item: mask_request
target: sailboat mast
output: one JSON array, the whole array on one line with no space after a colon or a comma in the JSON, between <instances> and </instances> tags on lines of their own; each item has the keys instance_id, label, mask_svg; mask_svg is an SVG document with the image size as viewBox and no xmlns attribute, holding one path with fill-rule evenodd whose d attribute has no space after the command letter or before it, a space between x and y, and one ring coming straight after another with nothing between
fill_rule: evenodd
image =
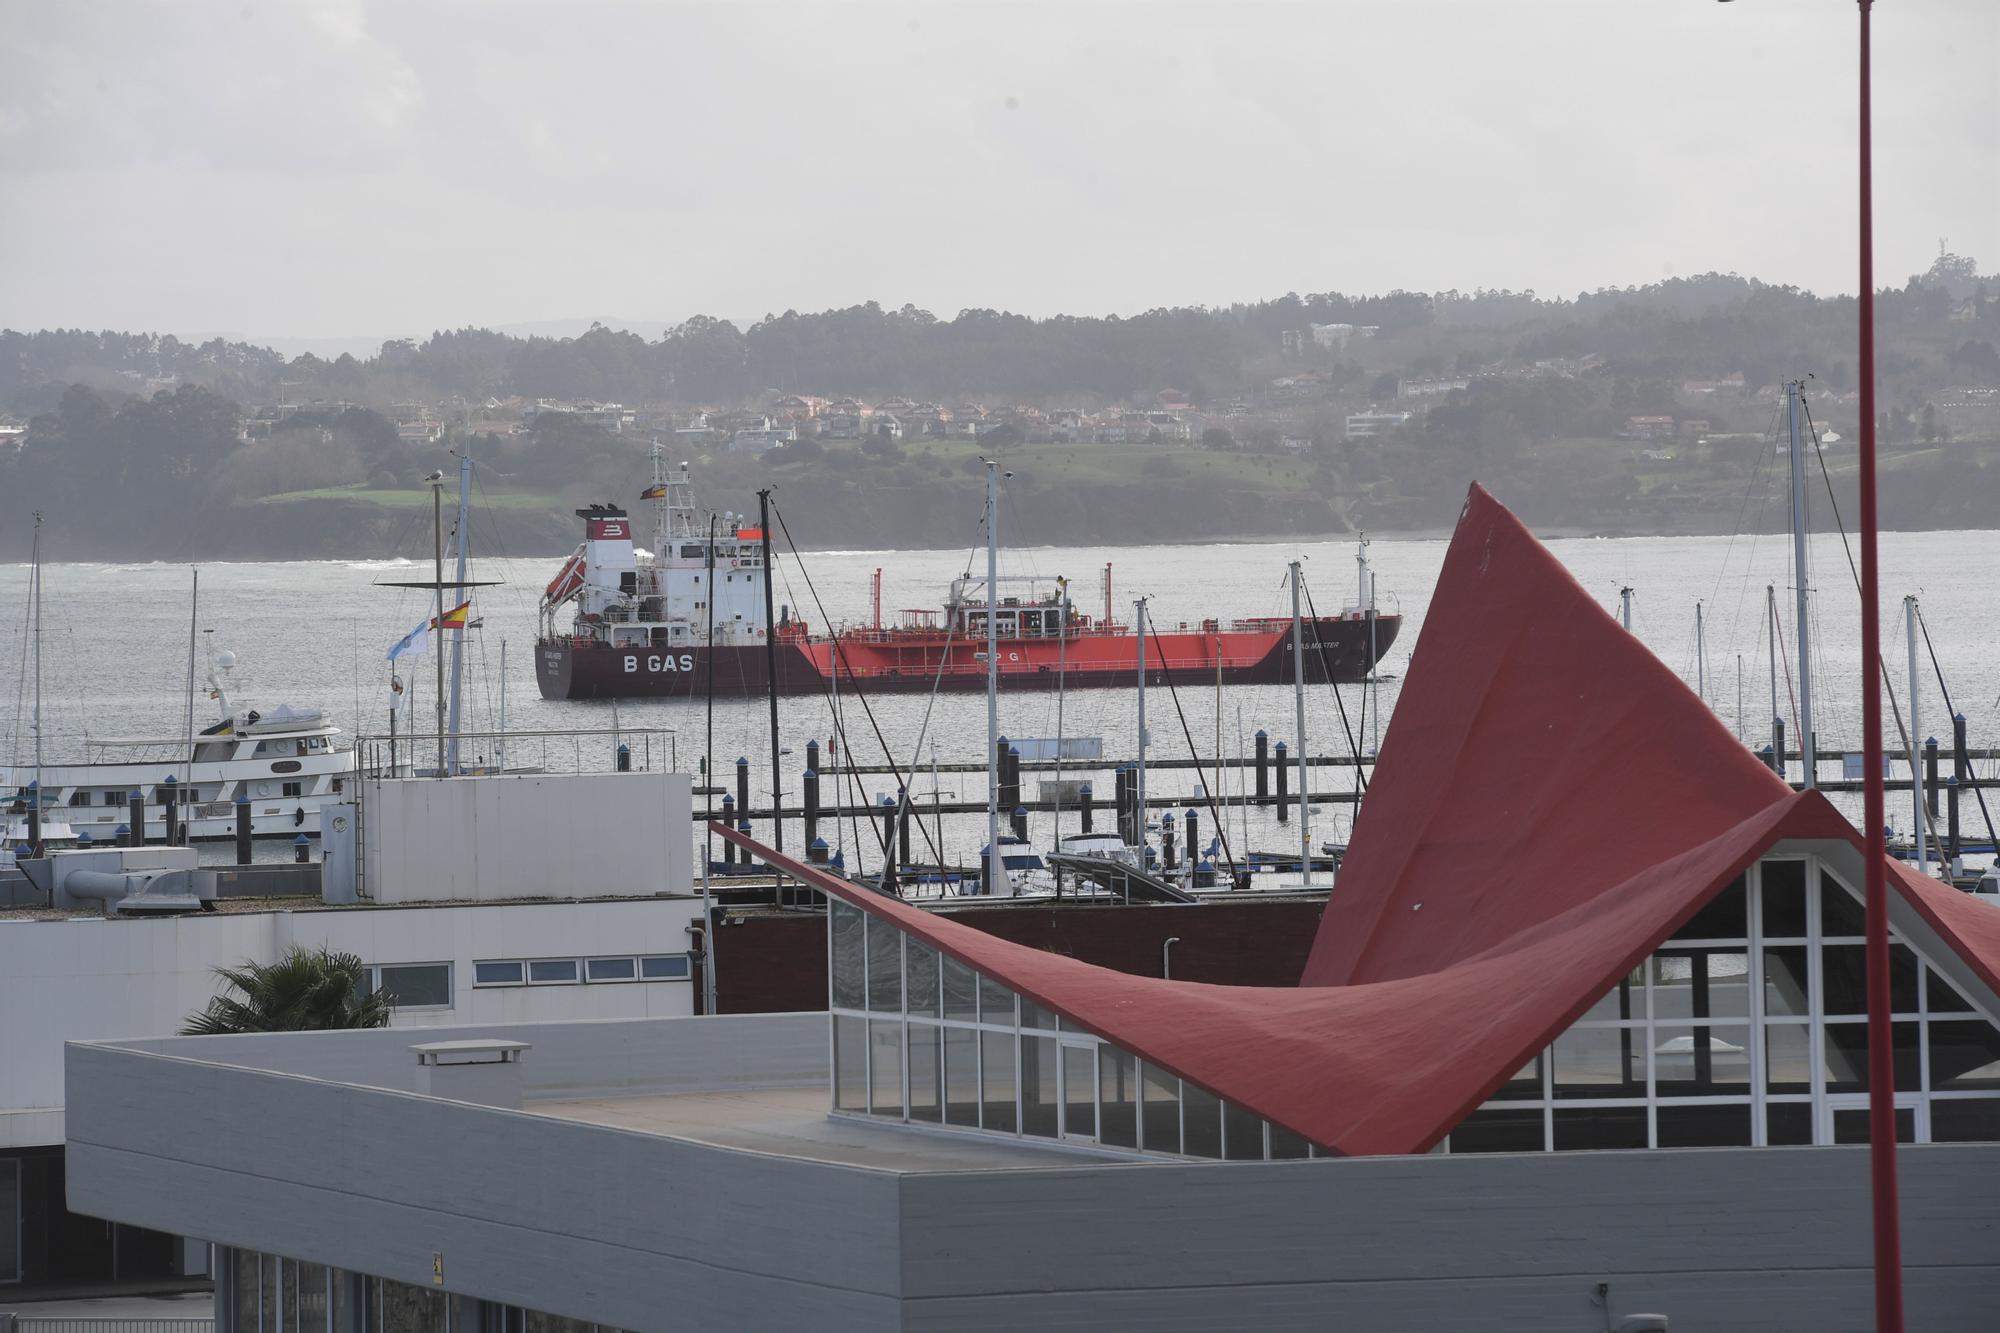
<instances>
[{"instance_id":1,"label":"sailboat mast","mask_svg":"<svg viewBox=\"0 0 2000 1333\"><path fill-rule=\"evenodd\" d=\"M462 660L466 630L460 629L453 634L451 640L449 716L449 750L447 772L459 772L462 684ZM469 492L473 460L463 455L459 460L459 485L455 537L457 594L465 597L468 566Z\"/></svg>"},{"instance_id":2,"label":"sailboat mast","mask_svg":"<svg viewBox=\"0 0 2000 1333\"><path fill-rule=\"evenodd\" d=\"M1308 798L1306 757L1307 745L1304 681L1303 626L1301 611L1302 562L1295 560L1290 563L1292 590L1292 630L1297 746L1295 753L1298 772L1299 827L1301 856L1301 885L1310 884L1310 807Z\"/></svg>"},{"instance_id":3,"label":"sailboat mast","mask_svg":"<svg viewBox=\"0 0 2000 1333\"><path fill-rule=\"evenodd\" d=\"M1695 610L1696 649L1697 665L1697 692L1705 704L1707 703L1705 667L1705 635L1702 603L1698 599Z\"/></svg>"},{"instance_id":4,"label":"sailboat mast","mask_svg":"<svg viewBox=\"0 0 2000 1333\"><path fill-rule=\"evenodd\" d=\"M194 568L192 575L186 702L186 721L189 746L186 774L186 799L193 804L192 768L197 742L195 738L195 682L197 630L199 597L199 571Z\"/></svg>"},{"instance_id":5,"label":"sailboat mast","mask_svg":"<svg viewBox=\"0 0 2000 1333\"><path fill-rule=\"evenodd\" d=\"M1803 381L1787 382L1787 411L1791 473L1791 515L1794 543L1794 576L1796 600L1795 629L1799 667L1799 747L1803 762L1803 784L1806 789L1816 788L1816 752L1811 701L1811 682L1808 622L1807 541L1804 458L1800 419Z\"/></svg>"},{"instance_id":6,"label":"sailboat mast","mask_svg":"<svg viewBox=\"0 0 2000 1333\"><path fill-rule=\"evenodd\" d=\"M500 643L500 691L497 727L498 733L495 750L495 767L500 773L505 773L505 760L507 721L507 640L503 637Z\"/></svg>"},{"instance_id":7,"label":"sailboat mast","mask_svg":"<svg viewBox=\"0 0 2000 1333\"><path fill-rule=\"evenodd\" d=\"M985 617L987 682L987 719L986 756L988 761L987 842L987 863L982 872L984 891L988 896L998 893L1004 872L1004 863L999 840L999 779L997 685L998 677L997 639L998 463L989 459L986 463L987 604Z\"/></svg>"},{"instance_id":8,"label":"sailboat mast","mask_svg":"<svg viewBox=\"0 0 2000 1333\"><path fill-rule=\"evenodd\" d=\"M1778 710L1777 682L1779 669L1776 640L1777 614L1775 606L1775 586L1767 583L1767 644L1770 706L1773 740L1773 767L1781 777L1786 771L1786 759L1777 733L1781 715Z\"/></svg>"},{"instance_id":9,"label":"sailboat mast","mask_svg":"<svg viewBox=\"0 0 2000 1333\"><path fill-rule=\"evenodd\" d=\"M760 506L760 539L766 622L764 632L773 810L772 819L773 849L783 852L783 821L780 814L782 785L781 779L775 631L777 627L773 609L774 594L770 526L770 488L758 491Z\"/></svg>"},{"instance_id":10,"label":"sailboat mast","mask_svg":"<svg viewBox=\"0 0 2000 1333\"><path fill-rule=\"evenodd\" d=\"M434 627L441 636L444 631L443 581L443 549L441 503L443 481L441 473L434 473L432 482L434 509ZM445 764L447 720L444 655L441 643L434 652L436 676L437 776L443 778L448 771Z\"/></svg>"},{"instance_id":11,"label":"sailboat mast","mask_svg":"<svg viewBox=\"0 0 2000 1333\"><path fill-rule=\"evenodd\" d=\"M1148 739L1145 710L1146 692L1147 597L1134 600L1138 664L1137 718L1137 760L1135 768L1134 842L1143 848L1146 842L1145 786ZM1146 854L1141 850L1142 862Z\"/></svg>"},{"instance_id":12,"label":"sailboat mast","mask_svg":"<svg viewBox=\"0 0 2000 1333\"><path fill-rule=\"evenodd\" d=\"M1918 767L1917 738L1920 734L1917 639L1917 597L1907 594L1904 599L1905 623L1907 644L1910 715L1907 736L1907 756L1911 771L1912 813L1915 858L1918 874L1928 874L1923 783Z\"/></svg>"},{"instance_id":13,"label":"sailboat mast","mask_svg":"<svg viewBox=\"0 0 2000 1333\"><path fill-rule=\"evenodd\" d=\"M31 554L32 573L31 603L34 625L32 644L33 670L33 721L36 810L40 809L43 756L41 704L42 700L42 570L40 548L43 514L38 510L33 513L34 529Z\"/></svg>"}]
</instances>

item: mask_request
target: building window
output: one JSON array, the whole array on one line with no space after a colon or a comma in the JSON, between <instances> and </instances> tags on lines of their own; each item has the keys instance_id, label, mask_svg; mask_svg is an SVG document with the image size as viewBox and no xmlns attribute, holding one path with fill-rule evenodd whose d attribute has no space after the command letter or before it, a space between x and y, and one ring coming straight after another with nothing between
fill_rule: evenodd
<instances>
[{"instance_id":1,"label":"building window","mask_svg":"<svg viewBox=\"0 0 2000 1333\"><path fill-rule=\"evenodd\" d=\"M451 965L447 963L372 965L367 969L369 990L384 992L392 1008L450 1008L452 1003Z\"/></svg>"},{"instance_id":2,"label":"building window","mask_svg":"<svg viewBox=\"0 0 2000 1333\"><path fill-rule=\"evenodd\" d=\"M21 1163L18 1158L0 1158L0 1284L18 1283L22 1276L21 1236L22 1232L22 1204Z\"/></svg>"},{"instance_id":3,"label":"building window","mask_svg":"<svg viewBox=\"0 0 2000 1333\"><path fill-rule=\"evenodd\" d=\"M475 960L475 987L497 987L683 981L691 979L691 959L686 953L643 956L620 955L603 957Z\"/></svg>"},{"instance_id":4,"label":"building window","mask_svg":"<svg viewBox=\"0 0 2000 1333\"><path fill-rule=\"evenodd\" d=\"M286 781L281 784L281 796L285 798L297 798L303 796L303 783L299 781Z\"/></svg>"},{"instance_id":5,"label":"building window","mask_svg":"<svg viewBox=\"0 0 2000 1333\"><path fill-rule=\"evenodd\" d=\"M590 982L617 982L637 980L637 966L635 958L619 957L615 958L593 958L585 961L586 979Z\"/></svg>"}]
</instances>

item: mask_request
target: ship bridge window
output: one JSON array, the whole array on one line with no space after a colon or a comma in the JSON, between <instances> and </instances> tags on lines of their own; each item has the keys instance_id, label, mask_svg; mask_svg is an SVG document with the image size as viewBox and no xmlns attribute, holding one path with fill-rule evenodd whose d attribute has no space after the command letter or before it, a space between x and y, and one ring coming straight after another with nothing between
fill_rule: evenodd
<instances>
[{"instance_id":1,"label":"ship bridge window","mask_svg":"<svg viewBox=\"0 0 2000 1333\"><path fill-rule=\"evenodd\" d=\"M685 558L706 558L706 551L704 545L698 544L684 544L680 549L680 557Z\"/></svg>"},{"instance_id":2,"label":"ship bridge window","mask_svg":"<svg viewBox=\"0 0 2000 1333\"><path fill-rule=\"evenodd\" d=\"M106 806L120 806L126 803L126 793L113 790L108 790L102 793L102 804Z\"/></svg>"},{"instance_id":3,"label":"ship bridge window","mask_svg":"<svg viewBox=\"0 0 2000 1333\"><path fill-rule=\"evenodd\" d=\"M91 802L88 791L78 790L71 795L67 804L73 807L88 806Z\"/></svg>"}]
</instances>

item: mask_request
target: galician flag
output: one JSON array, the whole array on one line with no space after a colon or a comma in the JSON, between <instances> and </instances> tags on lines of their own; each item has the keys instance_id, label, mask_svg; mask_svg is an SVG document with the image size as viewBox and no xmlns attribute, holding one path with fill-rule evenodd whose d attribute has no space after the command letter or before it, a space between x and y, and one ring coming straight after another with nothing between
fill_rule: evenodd
<instances>
[{"instance_id":1,"label":"galician flag","mask_svg":"<svg viewBox=\"0 0 2000 1333\"><path fill-rule=\"evenodd\" d=\"M406 655L427 651L431 622L428 620L421 623L395 643L388 651L387 660L393 662Z\"/></svg>"}]
</instances>

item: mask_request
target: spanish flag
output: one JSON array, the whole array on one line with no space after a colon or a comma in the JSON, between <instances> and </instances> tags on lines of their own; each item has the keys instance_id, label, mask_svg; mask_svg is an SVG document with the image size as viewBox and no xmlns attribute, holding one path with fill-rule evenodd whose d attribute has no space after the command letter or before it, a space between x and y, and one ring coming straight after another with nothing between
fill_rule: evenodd
<instances>
[{"instance_id":1,"label":"spanish flag","mask_svg":"<svg viewBox=\"0 0 2000 1333\"><path fill-rule=\"evenodd\" d=\"M667 497L667 489L664 484L655 484L642 491L640 498L646 500L659 500Z\"/></svg>"},{"instance_id":2,"label":"spanish flag","mask_svg":"<svg viewBox=\"0 0 2000 1333\"><path fill-rule=\"evenodd\" d=\"M441 618L432 618L429 622L429 628L457 629L462 630L466 628L470 604L469 600L446 612Z\"/></svg>"}]
</instances>

